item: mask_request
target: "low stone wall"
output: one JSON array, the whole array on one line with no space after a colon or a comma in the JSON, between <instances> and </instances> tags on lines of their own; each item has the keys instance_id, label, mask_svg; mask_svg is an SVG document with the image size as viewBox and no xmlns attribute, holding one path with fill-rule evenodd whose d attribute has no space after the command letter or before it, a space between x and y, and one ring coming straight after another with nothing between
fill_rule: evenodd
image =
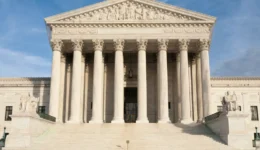
<instances>
[{"instance_id":1,"label":"low stone wall","mask_svg":"<svg viewBox=\"0 0 260 150\"><path fill-rule=\"evenodd\" d=\"M231 111L229 112L219 112L212 115L208 117L206 117L205 123L208 128L209 128L223 140L226 144L235 148L242 149L247 149L251 147L252 147L252 139L250 134L248 133L247 129L246 118L249 115L238 111Z\"/></svg>"}]
</instances>

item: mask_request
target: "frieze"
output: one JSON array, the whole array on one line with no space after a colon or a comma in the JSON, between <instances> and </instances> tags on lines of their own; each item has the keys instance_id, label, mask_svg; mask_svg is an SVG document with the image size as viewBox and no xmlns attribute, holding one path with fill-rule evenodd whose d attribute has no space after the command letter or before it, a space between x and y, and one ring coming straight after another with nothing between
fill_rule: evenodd
<instances>
[{"instance_id":1,"label":"frieze","mask_svg":"<svg viewBox=\"0 0 260 150\"><path fill-rule=\"evenodd\" d=\"M80 28L54 28L52 32L54 35L59 34L71 35L75 34L76 35L80 34L84 35L89 34L98 34L98 30L96 29Z\"/></svg>"},{"instance_id":2,"label":"frieze","mask_svg":"<svg viewBox=\"0 0 260 150\"><path fill-rule=\"evenodd\" d=\"M208 28L167 28L169 29L164 29L163 32L166 33L210 33L210 29Z\"/></svg>"}]
</instances>

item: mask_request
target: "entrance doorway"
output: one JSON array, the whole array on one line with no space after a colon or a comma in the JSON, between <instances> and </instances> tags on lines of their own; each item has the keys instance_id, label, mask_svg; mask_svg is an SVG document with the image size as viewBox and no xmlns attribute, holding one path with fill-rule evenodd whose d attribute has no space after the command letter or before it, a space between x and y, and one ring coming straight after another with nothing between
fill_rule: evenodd
<instances>
[{"instance_id":1,"label":"entrance doorway","mask_svg":"<svg viewBox=\"0 0 260 150\"><path fill-rule=\"evenodd\" d=\"M135 123L137 119L137 109L138 111L137 106L138 108L137 103L137 88L132 88L133 87L129 88L125 88L124 91L124 119L126 123Z\"/></svg>"}]
</instances>

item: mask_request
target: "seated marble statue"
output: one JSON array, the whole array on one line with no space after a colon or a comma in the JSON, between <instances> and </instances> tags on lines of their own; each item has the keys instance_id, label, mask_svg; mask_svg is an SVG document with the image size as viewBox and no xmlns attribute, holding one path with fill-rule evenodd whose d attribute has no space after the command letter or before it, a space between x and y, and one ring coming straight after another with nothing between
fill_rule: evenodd
<instances>
[{"instance_id":1,"label":"seated marble statue","mask_svg":"<svg viewBox=\"0 0 260 150\"><path fill-rule=\"evenodd\" d=\"M235 92L231 95L229 91L228 91L224 97L222 103L223 107L223 111L234 111L238 110L237 107L237 97L235 93Z\"/></svg>"},{"instance_id":2,"label":"seated marble statue","mask_svg":"<svg viewBox=\"0 0 260 150\"><path fill-rule=\"evenodd\" d=\"M22 112L36 113L38 107L39 99L34 97L32 97L31 98L30 93L27 95L25 95L21 96L20 101L20 106L19 110Z\"/></svg>"}]
</instances>

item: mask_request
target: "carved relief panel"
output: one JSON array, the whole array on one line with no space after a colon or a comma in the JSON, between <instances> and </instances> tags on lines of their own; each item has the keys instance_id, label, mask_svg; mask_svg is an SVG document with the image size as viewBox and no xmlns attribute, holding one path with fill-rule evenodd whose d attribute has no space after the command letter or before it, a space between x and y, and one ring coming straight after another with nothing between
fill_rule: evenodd
<instances>
[{"instance_id":1,"label":"carved relief panel","mask_svg":"<svg viewBox=\"0 0 260 150\"><path fill-rule=\"evenodd\" d=\"M102 8L83 13L79 15L77 15L63 19L62 19L58 21L65 22L75 22L96 21L108 21L106 20L112 21L133 20L174 20L179 21L179 20L183 21L192 20L202 20L197 18L189 16L184 15L166 10L137 2L133 1L124 1L124 2L112 5Z\"/></svg>"}]
</instances>

